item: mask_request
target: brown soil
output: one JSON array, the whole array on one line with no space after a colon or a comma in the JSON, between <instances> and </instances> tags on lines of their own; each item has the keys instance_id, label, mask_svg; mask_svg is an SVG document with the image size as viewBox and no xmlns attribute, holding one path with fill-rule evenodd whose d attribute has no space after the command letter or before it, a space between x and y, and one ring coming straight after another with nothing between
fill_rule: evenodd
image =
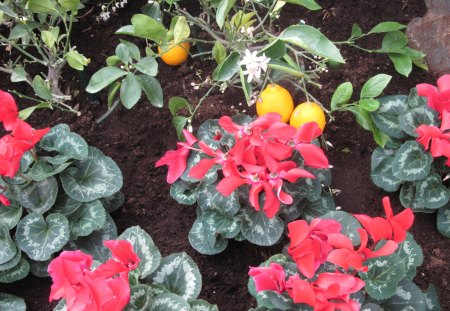
<instances>
[{"instance_id":1,"label":"brown soil","mask_svg":"<svg viewBox=\"0 0 450 311\"><path fill-rule=\"evenodd\" d=\"M91 144L99 148L118 163L124 176L125 205L113 215L120 231L137 224L150 233L163 255L185 251L197 262L203 277L202 298L216 304L224 311L242 311L256 305L247 291L247 267L257 265L272 255L281 251L281 245L268 248L260 247L244 242L231 242L225 252L215 256L200 255L190 247L187 236L196 216L195 207L178 205L169 195L169 187L165 181L166 169L154 169L154 164L167 150L175 147L176 137L168 108L156 109L143 100L131 110L120 108L98 126L94 121L106 110L106 105L91 103L78 83L78 73L68 69L64 72L65 84L81 90L74 102L80 105L82 116L78 117L61 112L38 111L30 120L35 127L52 126L65 121ZM381 197L386 194L371 183L369 176L371 154L375 146L370 134L361 129L349 114L337 114L335 120L329 123L325 131L326 139L334 144L334 148L326 151L333 166L333 187L342 191L335 199L337 205L350 212L381 215ZM308 24L318 27L331 39L341 41L348 38L353 23L358 23L366 32L377 23L390 20L405 23L417 16L423 16L426 10L422 0L391 1L387 0L372 1L366 0L318 0L326 12L310 12L291 5L284 10L280 23L283 28L302 19ZM368 78L378 73L387 73L395 76L384 94L408 93L409 89L422 82L434 83L437 78L415 68L409 79L396 74L386 55L371 55L352 49L342 48L347 64L322 76L323 89L313 92L323 103L328 103L335 88L344 81L352 82L357 92ZM448 289L450 278L450 267L447 262L450 256L449 242L436 231L436 215L418 214L411 230L424 252L424 263L419 269L415 282L424 289L431 283L437 287L441 303L445 310L450 310L450 295ZM136 0L131 2L106 24L95 23L93 13L80 20L76 27L74 42L82 53L93 60L86 73L91 74L103 65L105 57L112 54L119 38L112 33L119 27L129 23L130 18L148 1ZM184 96L194 103L201 98L205 90L193 90L190 82L201 82L195 71L200 71L203 80L212 73L213 63L190 60L185 64L174 68L161 64L158 78L164 90L165 102L172 96ZM50 279L40 279L30 275L24 280L8 285L0 285L0 292L6 292L24 297L30 311L52 310L48 302ZM207 99L200 110L197 121L233 114L239 111L254 114L254 109L245 107L243 95L234 91L228 91L224 94L216 93ZM376 37L363 43L368 47L375 47L380 44L382 38ZM20 88L9 83L5 76L0 82L0 89ZM299 103L305 99L298 91L294 96ZM191 1L185 1L189 10L197 10ZM26 87L22 92L31 92ZM106 100L103 94L99 101ZM392 199L398 194L391 194Z\"/></svg>"}]
</instances>

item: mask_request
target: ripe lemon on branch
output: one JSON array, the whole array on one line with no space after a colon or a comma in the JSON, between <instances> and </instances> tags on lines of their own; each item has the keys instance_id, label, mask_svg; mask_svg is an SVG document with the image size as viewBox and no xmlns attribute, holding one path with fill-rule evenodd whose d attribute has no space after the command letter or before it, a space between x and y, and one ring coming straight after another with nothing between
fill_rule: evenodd
<instances>
[{"instance_id":1,"label":"ripe lemon on branch","mask_svg":"<svg viewBox=\"0 0 450 311\"><path fill-rule=\"evenodd\" d=\"M287 123L294 109L294 103L291 95L288 90L277 84L273 83L268 85L260 94L256 102L256 108L257 114L259 117L272 112L279 113L282 117L281 121Z\"/></svg>"},{"instance_id":2,"label":"ripe lemon on branch","mask_svg":"<svg viewBox=\"0 0 450 311\"><path fill-rule=\"evenodd\" d=\"M189 42L185 42L177 44L176 45L172 40L168 45L158 46L158 52L163 62L167 64L172 66L176 66L181 64L186 61L189 55L190 47Z\"/></svg>"},{"instance_id":3,"label":"ripe lemon on branch","mask_svg":"<svg viewBox=\"0 0 450 311\"><path fill-rule=\"evenodd\" d=\"M321 106L314 102L304 102L296 107L292 114L290 118L290 125L299 128L303 124L309 122L316 122L320 129L323 131L325 126L326 122L325 114Z\"/></svg>"}]
</instances>

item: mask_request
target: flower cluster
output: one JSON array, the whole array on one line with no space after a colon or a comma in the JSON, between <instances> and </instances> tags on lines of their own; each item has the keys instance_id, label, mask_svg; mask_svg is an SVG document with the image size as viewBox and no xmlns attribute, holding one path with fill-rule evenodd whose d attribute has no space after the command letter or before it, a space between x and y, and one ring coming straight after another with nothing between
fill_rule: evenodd
<instances>
[{"instance_id":1,"label":"flower cluster","mask_svg":"<svg viewBox=\"0 0 450 311\"><path fill-rule=\"evenodd\" d=\"M127 240L104 241L104 245L110 249L112 254L112 258L92 271L91 268L93 261L92 256L86 254L80 251L64 251L49 264L48 271L53 281L49 301L65 298L67 311L76 310L121 311L126 306L130 298L130 291L128 279L128 273L132 270L136 269L140 261L131 244Z\"/></svg>"},{"instance_id":2,"label":"flower cluster","mask_svg":"<svg viewBox=\"0 0 450 311\"><path fill-rule=\"evenodd\" d=\"M263 55L257 57L258 51L251 52L248 48L245 52L245 55L240 63L241 67L243 64L246 68L246 70L242 72L247 76L247 82L249 83L256 79L259 80L263 71L266 72L269 61L270 63L270 58ZM252 28L247 28L250 29Z\"/></svg>"},{"instance_id":3,"label":"flower cluster","mask_svg":"<svg viewBox=\"0 0 450 311\"><path fill-rule=\"evenodd\" d=\"M19 169L21 159L24 153L34 147L34 146L51 128L36 130L23 120L19 119L18 108L12 96L8 93L0 90L0 122L2 122L5 130L11 132L0 139L0 176L4 176L13 178ZM0 202L5 205L9 205L10 203L8 199L2 194L0 194Z\"/></svg>"},{"instance_id":4,"label":"flower cluster","mask_svg":"<svg viewBox=\"0 0 450 311\"><path fill-rule=\"evenodd\" d=\"M107 3L103 4L101 4L101 12L99 16L97 17L97 21L102 21L104 22L108 20L111 16L111 12L115 13L119 8L124 8L125 6L128 2L128 0L112 0Z\"/></svg>"},{"instance_id":5,"label":"flower cluster","mask_svg":"<svg viewBox=\"0 0 450 311\"><path fill-rule=\"evenodd\" d=\"M282 266L276 263L271 263L269 267L251 267L249 273L253 278L257 292L269 290L282 294L286 291L294 302L306 304L317 310L359 310L359 304L350 298L350 294L355 293L364 287L364 281L355 276L353 272L358 271L366 272L368 268L364 264L367 259L390 255L398 248L398 244L406 238L406 232L412 225L414 218L411 209L406 209L394 217L388 196L383 201L386 218L377 217L373 218L366 215L353 215L365 229L359 228L360 244L356 250L349 237L341 233L341 225L338 221L330 219L313 219L310 224L303 220L294 221L288 225L290 242L288 249L289 254L295 262L300 274L296 274L286 279L286 274ZM318 269L326 262L336 265L336 272L324 272L316 274ZM369 244L369 235L372 240Z\"/></svg>"},{"instance_id":6,"label":"flower cluster","mask_svg":"<svg viewBox=\"0 0 450 311\"><path fill-rule=\"evenodd\" d=\"M314 168L328 168L328 161L322 149L311 142L322 133L315 122L307 123L297 129L280 121L281 115L274 113L269 113L246 125L235 124L229 116L219 118L219 125L228 133L234 136L234 144L229 150L214 149L185 130L186 143L178 142L178 149L169 151L156 163L156 167L164 165L169 165L167 183L173 183L183 174L187 166L186 162L191 150L195 150L205 156L199 163L190 169L189 176L201 180L213 166L217 165L221 167L224 176L217 185L217 189L223 196L229 196L239 187L243 185L250 185L249 200L252 206L258 211L260 210L260 195L264 192L265 198L263 210L269 218L274 217L278 211L281 203L293 204L293 197L282 189L286 181L292 183L296 182L299 178L316 178L313 174L302 168L292 159L295 150L303 157L304 165ZM219 141L222 137L218 135L214 138ZM197 142L199 148L193 147Z\"/></svg>"},{"instance_id":7,"label":"flower cluster","mask_svg":"<svg viewBox=\"0 0 450 311\"><path fill-rule=\"evenodd\" d=\"M416 131L419 135L417 141L423 145L426 150L430 149L430 153L434 158L444 156L447 158L446 165L450 167L450 135L448 131L450 128L450 74L446 74L437 80L438 89L430 84L421 84L417 85L418 95L427 97L429 107L437 111L441 120L441 124L439 128L435 126L431 126L423 124L417 127Z\"/></svg>"}]
</instances>

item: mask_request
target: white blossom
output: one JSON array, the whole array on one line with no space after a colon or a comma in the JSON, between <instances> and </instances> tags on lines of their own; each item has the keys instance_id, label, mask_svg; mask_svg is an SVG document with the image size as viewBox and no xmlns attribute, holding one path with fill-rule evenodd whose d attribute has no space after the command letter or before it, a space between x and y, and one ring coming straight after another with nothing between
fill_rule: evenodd
<instances>
[{"instance_id":1,"label":"white blossom","mask_svg":"<svg viewBox=\"0 0 450 311\"><path fill-rule=\"evenodd\" d=\"M247 80L248 84L254 80L259 80L261 76L262 71L266 72L268 63L270 62L270 58L266 57L264 53L262 56L257 56L258 51L251 52L247 49L243 58L240 63L240 65L246 65L246 70L242 73L248 75Z\"/></svg>"}]
</instances>

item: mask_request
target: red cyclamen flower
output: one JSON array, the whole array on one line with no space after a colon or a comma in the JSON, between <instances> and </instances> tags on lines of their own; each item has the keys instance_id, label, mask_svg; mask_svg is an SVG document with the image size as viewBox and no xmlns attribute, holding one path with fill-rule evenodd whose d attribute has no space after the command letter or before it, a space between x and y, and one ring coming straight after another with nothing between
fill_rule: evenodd
<instances>
[{"instance_id":1,"label":"red cyclamen flower","mask_svg":"<svg viewBox=\"0 0 450 311\"><path fill-rule=\"evenodd\" d=\"M8 93L1 90L0 91L0 122L4 122L3 123L4 126L7 131L11 131L14 127L15 122L18 117L18 109L13 97Z\"/></svg>"},{"instance_id":2,"label":"red cyclamen flower","mask_svg":"<svg viewBox=\"0 0 450 311\"><path fill-rule=\"evenodd\" d=\"M439 112L441 116L444 110L450 111L450 74L446 74L439 78L437 82L437 88L432 85L424 83L416 86L417 90L419 96L426 96L428 100L428 106L433 109Z\"/></svg>"},{"instance_id":3,"label":"red cyclamen flower","mask_svg":"<svg viewBox=\"0 0 450 311\"><path fill-rule=\"evenodd\" d=\"M276 263L270 263L270 267L251 267L248 274L253 277L255 283L256 291L258 292L268 290L275 291L281 294L285 291L285 272L282 266Z\"/></svg>"}]
</instances>

